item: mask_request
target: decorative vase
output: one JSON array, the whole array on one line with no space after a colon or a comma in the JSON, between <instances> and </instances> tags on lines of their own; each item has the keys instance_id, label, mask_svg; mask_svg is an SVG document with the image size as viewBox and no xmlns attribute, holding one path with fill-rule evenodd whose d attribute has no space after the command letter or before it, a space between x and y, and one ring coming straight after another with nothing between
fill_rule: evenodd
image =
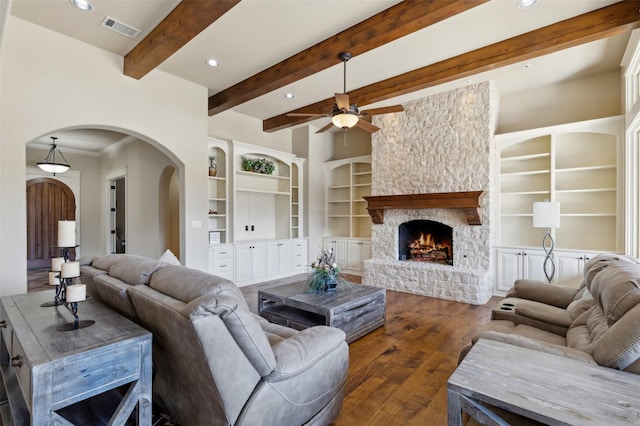
<instances>
[{"instance_id":1,"label":"decorative vase","mask_svg":"<svg viewBox=\"0 0 640 426\"><path fill-rule=\"evenodd\" d=\"M209 167L209 176L211 177L215 177L217 174L217 167L215 166L211 167Z\"/></svg>"},{"instance_id":2,"label":"decorative vase","mask_svg":"<svg viewBox=\"0 0 640 426\"><path fill-rule=\"evenodd\" d=\"M328 275L326 280L325 281L325 290L328 291L335 291L337 287L338 283L336 277L332 275Z\"/></svg>"}]
</instances>

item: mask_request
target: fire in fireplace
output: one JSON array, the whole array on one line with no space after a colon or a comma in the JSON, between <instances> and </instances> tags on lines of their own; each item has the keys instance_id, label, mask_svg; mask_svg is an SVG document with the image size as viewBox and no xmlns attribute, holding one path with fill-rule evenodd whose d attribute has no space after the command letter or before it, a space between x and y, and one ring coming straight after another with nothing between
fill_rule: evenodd
<instances>
[{"instance_id":1,"label":"fire in fireplace","mask_svg":"<svg viewBox=\"0 0 640 426\"><path fill-rule=\"evenodd\" d=\"M413 220L399 225L399 260L429 262L441 264L452 265L453 259L452 228L444 224L438 222L427 220Z\"/></svg>"}]
</instances>

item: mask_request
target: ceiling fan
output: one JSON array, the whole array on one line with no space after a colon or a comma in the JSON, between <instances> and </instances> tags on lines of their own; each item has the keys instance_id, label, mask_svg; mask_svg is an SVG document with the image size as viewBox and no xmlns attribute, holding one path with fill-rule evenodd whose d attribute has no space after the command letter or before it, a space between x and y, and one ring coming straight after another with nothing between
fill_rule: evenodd
<instances>
[{"instance_id":1,"label":"ceiling fan","mask_svg":"<svg viewBox=\"0 0 640 426\"><path fill-rule=\"evenodd\" d=\"M345 132L350 128L356 126L370 133L380 130L380 128L360 118L364 117L389 113L401 112L405 110L402 105L375 108L363 111L359 111L357 105L349 103L349 96L346 92L346 62L353 57L350 52L340 52L337 57L344 63L344 80L343 93L335 93L335 102L330 113L326 114L320 113L288 113L287 116L331 117L331 122L320 129L315 133L325 132L333 126L340 128Z\"/></svg>"}]
</instances>

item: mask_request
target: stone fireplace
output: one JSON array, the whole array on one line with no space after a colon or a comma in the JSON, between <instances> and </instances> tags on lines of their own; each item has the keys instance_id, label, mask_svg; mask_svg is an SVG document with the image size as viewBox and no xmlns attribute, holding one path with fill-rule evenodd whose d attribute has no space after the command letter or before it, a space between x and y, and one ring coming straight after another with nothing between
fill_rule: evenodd
<instances>
[{"instance_id":1,"label":"stone fireplace","mask_svg":"<svg viewBox=\"0 0 640 426\"><path fill-rule=\"evenodd\" d=\"M492 294L492 235L490 226L491 192L491 159L493 152L493 137L498 109L497 96L491 84L487 82L435 95L405 104L405 113L376 116L373 122L382 129L372 135L372 197L367 197L372 221L372 258L365 262L363 283L395 290L476 304L486 303ZM450 230L451 243L431 242L424 244L444 252L444 246L450 243L449 258L445 262L409 261L400 244L403 224L435 222ZM436 202L396 203L388 200L399 196L407 201L431 198ZM444 257L442 252L431 257Z\"/></svg>"}]
</instances>

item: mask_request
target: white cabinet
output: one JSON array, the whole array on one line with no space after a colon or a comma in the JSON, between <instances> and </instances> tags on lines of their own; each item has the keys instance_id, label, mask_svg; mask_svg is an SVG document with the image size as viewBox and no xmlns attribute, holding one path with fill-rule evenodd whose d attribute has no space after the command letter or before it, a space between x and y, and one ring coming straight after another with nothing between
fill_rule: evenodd
<instances>
[{"instance_id":1,"label":"white cabinet","mask_svg":"<svg viewBox=\"0 0 640 426\"><path fill-rule=\"evenodd\" d=\"M277 214L276 199L273 195L260 193L241 192L236 195L236 202L234 207L236 220L236 228L235 233L236 241L243 241L263 239L272 239L277 237L276 229L273 225Z\"/></svg>"},{"instance_id":2,"label":"white cabinet","mask_svg":"<svg viewBox=\"0 0 640 426\"><path fill-rule=\"evenodd\" d=\"M334 256L337 264L340 269L346 269L348 260L348 239L342 238L325 238L323 241L323 249L328 252L333 250ZM312 254L312 261L315 261L316 257L320 255L319 253L315 254Z\"/></svg>"},{"instance_id":3,"label":"white cabinet","mask_svg":"<svg viewBox=\"0 0 640 426\"><path fill-rule=\"evenodd\" d=\"M291 240L278 240L274 241L266 242L266 263L267 261L266 270L267 276L273 276L290 273L293 268L292 260L293 256L292 244Z\"/></svg>"},{"instance_id":4,"label":"white cabinet","mask_svg":"<svg viewBox=\"0 0 640 426\"><path fill-rule=\"evenodd\" d=\"M266 243L262 242L253 242L249 243L240 243L235 245L235 281L237 285L244 285L260 281L266 278L267 274L267 256Z\"/></svg>"},{"instance_id":5,"label":"white cabinet","mask_svg":"<svg viewBox=\"0 0 640 426\"><path fill-rule=\"evenodd\" d=\"M233 281L234 279L234 248L232 244L222 244L218 245L209 246L209 272L215 275L217 275Z\"/></svg>"},{"instance_id":6,"label":"white cabinet","mask_svg":"<svg viewBox=\"0 0 640 426\"><path fill-rule=\"evenodd\" d=\"M563 281L575 279L578 277L583 277L584 267L586 262L598 254L594 252L577 252L557 251L554 252L556 259L556 279L553 281Z\"/></svg>"},{"instance_id":7,"label":"white cabinet","mask_svg":"<svg viewBox=\"0 0 640 426\"><path fill-rule=\"evenodd\" d=\"M371 258L371 244L370 240L349 240L348 243L347 266L346 269L360 272L364 270L364 260Z\"/></svg>"},{"instance_id":8,"label":"white cabinet","mask_svg":"<svg viewBox=\"0 0 640 426\"><path fill-rule=\"evenodd\" d=\"M509 290L517 279L530 279L546 282L543 266L546 256L543 250L525 250L521 249L499 248L496 253L496 290L501 291L505 291Z\"/></svg>"}]
</instances>

